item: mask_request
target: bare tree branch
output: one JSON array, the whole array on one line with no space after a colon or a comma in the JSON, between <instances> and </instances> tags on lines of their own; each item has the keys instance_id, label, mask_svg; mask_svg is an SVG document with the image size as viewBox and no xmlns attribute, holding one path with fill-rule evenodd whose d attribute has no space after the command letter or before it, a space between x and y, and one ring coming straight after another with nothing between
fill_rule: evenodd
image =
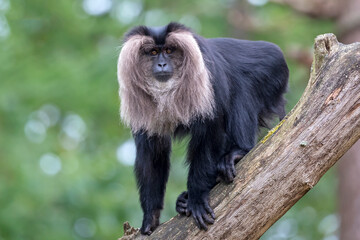
<instances>
[{"instance_id":1,"label":"bare tree branch","mask_svg":"<svg viewBox=\"0 0 360 240\"><path fill-rule=\"evenodd\" d=\"M345 45L338 43L334 34L327 34L316 37L314 59L311 76L307 87L301 99L283 121L270 131L268 136L259 142L254 149L241 160L237 166L237 176L234 183L228 185L220 183L212 191L210 197L210 204L215 210L217 219L207 232L198 230L191 218L177 216L162 225L149 237L145 237L127 228L128 236L123 236L122 240L131 239L257 239L307 192L318 182L321 177L360 137L360 43Z\"/></svg>"}]
</instances>

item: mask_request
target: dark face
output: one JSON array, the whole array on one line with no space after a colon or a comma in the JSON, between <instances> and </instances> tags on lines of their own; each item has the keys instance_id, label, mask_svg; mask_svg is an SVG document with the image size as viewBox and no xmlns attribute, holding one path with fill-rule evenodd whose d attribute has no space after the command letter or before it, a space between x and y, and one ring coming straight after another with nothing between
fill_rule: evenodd
<instances>
[{"instance_id":1,"label":"dark face","mask_svg":"<svg viewBox=\"0 0 360 240\"><path fill-rule=\"evenodd\" d=\"M173 75L174 71L174 67L172 61L172 55L175 49L170 47L159 46L159 47L154 48L148 53L150 56L152 60L152 73L155 78L159 81L164 82L170 79Z\"/></svg>"},{"instance_id":2,"label":"dark face","mask_svg":"<svg viewBox=\"0 0 360 240\"><path fill-rule=\"evenodd\" d=\"M139 59L139 71L142 71L146 79L153 78L160 82L165 82L172 78L179 78L182 73L182 67L184 63L184 52L182 48L182 44L179 44L179 40L172 36L172 32L184 28L182 25L171 24L161 27L147 27L141 26L133 29L126 37L130 39L132 35L140 37L141 36L145 37L140 41L142 42L139 52L141 56Z\"/></svg>"}]
</instances>

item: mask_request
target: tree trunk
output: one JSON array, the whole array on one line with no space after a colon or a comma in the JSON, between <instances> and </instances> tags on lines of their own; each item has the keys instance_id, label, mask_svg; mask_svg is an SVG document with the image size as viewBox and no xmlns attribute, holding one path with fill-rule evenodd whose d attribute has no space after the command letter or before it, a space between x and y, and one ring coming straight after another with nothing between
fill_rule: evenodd
<instances>
[{"instance_id":1,"label":"tree trunk","mask_svg":"<svg viewBox=\"0 0 360 240\"><path fill-rule=\"evenodd\" d=\"M360 161L360 141L357 142L344 156L339 163L339 199L340 207L339 211L340 215L341 223L340 239L345 240L360 239L360 216L359 212L360 206L360 183L359 179Z\"/></svg>"},{"instance_id":2,"label":"tree trunk","mask_svg":"<svg viewBox=\"0 0 360 240\"><path fill-rule=\"evenodd\" d=\"M360 43L345 45L338 43L335 36L327 33L316 38L315 45L314 61L311 75L308 85L301 99L290 113L261 141L236 166L237 176L232 184L228 185L221 183L214 187L210 195L210 205L214 208L217 219L207 232L198 230L192 219L182 216L177 216L158 227L148 239L258 239L261 235L308 191L318 182L321 177L360 137ZM141 239L146 238L135 232L120 239Z\"/></svg>"}]
</instances>

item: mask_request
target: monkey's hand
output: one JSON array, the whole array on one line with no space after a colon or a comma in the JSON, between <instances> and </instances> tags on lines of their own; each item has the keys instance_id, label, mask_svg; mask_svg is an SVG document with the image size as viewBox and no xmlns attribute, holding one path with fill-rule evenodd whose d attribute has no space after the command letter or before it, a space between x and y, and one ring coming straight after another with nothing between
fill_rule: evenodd
<instances>
[{"instance_id":1,"label":"monkey's hand","mask_svg":"<svg viewBox=\"0 0 360 240\"><path fill-rule=\"evenodd\" d=\"M233 182L234 179L236 175L235 163L236 164L245 155L241 152L243 151L236 150L230 152L222 157L217 165L218 173L218 175L224 182L229 183Z\"/></svg>"},{"instance_id":2,"label":"monkey's hand","mask_svg":"<svg viewBox=\"0 0 360 240\"><path fill-rule=\"evenodd\" d=\"M176 211L181 214L184 215L188 216L192 215L194 219L197 226L201 229L207 230L207 224L213 224L215 219L215 215L209 204L208 197L204 197L199 199L195 199L192 202L190 198L189 200L188 192L186 191L182 193L181 193L178 198L176 204Z\"/></svg>"}]
</instances>

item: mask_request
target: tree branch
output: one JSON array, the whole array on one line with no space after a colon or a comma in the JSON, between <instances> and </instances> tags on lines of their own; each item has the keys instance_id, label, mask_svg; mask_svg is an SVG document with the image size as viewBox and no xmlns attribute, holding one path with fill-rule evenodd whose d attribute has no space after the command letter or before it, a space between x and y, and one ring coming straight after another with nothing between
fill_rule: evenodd
<instances>
[{"instance_id":1,"label":"tree branch","mask_svg":"<svg viewBox=\"0 0 360 240\"><path fill-rule=\"evenodd\" d=\"M215 222L206 232L198 230L192 218L176 216L156 229L152 235L148 238L129 230L130 235L122 237L121 240L132 239L257 239L274 223L284 214L308 191L318 182L321 177L360 137L360 43L345 45L338 43L334 34L327 34L316 37L314 59L311 76L307 87L301 99L294 108L281 123L269 132L268 136L261 140L249 154L237 164L237 176L232 184L227 185L222 183L218 184L211 192L210 203L214 209L217 217Z\"/></svg>"}]
</instances>

